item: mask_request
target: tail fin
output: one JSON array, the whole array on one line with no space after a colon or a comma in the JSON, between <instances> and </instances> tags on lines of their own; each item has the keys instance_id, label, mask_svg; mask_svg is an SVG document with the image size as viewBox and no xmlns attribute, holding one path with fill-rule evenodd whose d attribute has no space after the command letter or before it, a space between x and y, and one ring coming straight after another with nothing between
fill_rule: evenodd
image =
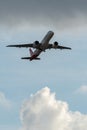
<instances>
[{"instance_id":1,"label":"tail fin","mask_svg":"<svg viewBox=\"0 0 87 130\"><path fill-rule=\"evenodd\" d=\"M31 57L33 54L33 52L31 48L29 49L30 55Z\"/></svg>"}]
</instances>

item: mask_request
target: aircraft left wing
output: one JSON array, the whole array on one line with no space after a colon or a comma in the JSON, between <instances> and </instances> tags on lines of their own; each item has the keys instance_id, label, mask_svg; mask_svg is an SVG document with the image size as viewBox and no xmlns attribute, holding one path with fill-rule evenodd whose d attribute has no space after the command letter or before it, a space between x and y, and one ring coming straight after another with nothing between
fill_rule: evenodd
<instances>
[{"instance_id":1,"label":"aircraft left wing","mask_svg":"<svg viewBox=\"0 0 87 130\"><path fill-rule=\"evenodd\" d=\"M9 45L6 47L19 47L19 48L23 47L28 48L29 47L33 47L33 44L20 44L16 45Z\"/></svg>"},{"instance_id":2,"label":"aircraft left wing","mask_svg":"<svg viewBox=\"0 0 87 130\"><path fill-rule=\"evenodd\" d=\"M59 49L70 49L71 51L71 48L70 47L60 46L60 45L56 48Z\"/></svg>"},{"instance_id":3,"label":"aircraft left wing","mask_svg":"<svg viewBox=\"0 0 87 130\"><path fill-rule=\"evenodd\" d=\"M71 51L71 48L69 47L59 45L55 44L49 44L47 49L62 49L60 50L65 49L70 49Z\"/></svg>"}]
</instances>

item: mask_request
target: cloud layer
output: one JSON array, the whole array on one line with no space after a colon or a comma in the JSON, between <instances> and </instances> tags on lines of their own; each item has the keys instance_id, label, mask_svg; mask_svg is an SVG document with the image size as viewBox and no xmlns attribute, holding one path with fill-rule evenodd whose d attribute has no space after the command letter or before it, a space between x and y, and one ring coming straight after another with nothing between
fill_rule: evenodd
<instances>
[{"instance_id":1,"label":"cloud layer","mask_svg":"<svg viewBox=\"0 0 87 130\"><path fill-rule=\"evenodd\" d=\"M87 94L87 86L85 85L81 86L81 87L77 89L75 93L83 94Z\"/></svg>"},{"instance_id":2,"label":"cloud layer","mask_svg":"<svg viewBox=\"0 0 87 130\"><path fill-rule=\"evenodd\" d=\"M16 26L22 26L26 25L28 26L32 25L34 26L38 25L38 26L42 25L47 26L52 26L60 28L66 28L74 26L74 27L86 25L87 21L87 1L85 0L81 1L83 0L53 0L55 1L51 0L31 0L7 0L9 1L4 0L0 2L0 24L3 25Z\"/></svg>"},{"instance_id":3,"label":"cloud layer","mask_svg":"<svg viewBox=\"0 0 87 130\"><path fill-rule=\"evenodd\" d=\"M84 115L79 112L74 112L70 111L68 106L67 102L65 102L58 100L55 99L55 93L51 93L49 88L47 87L44 88L36 93L37 94L32 95L27 101L25 101L21 109L21 116L22 126L22 130L54 130L86 130L87 128L87 115Z\"/></svg>"},{"instance_id":4,"label":"cloud layer","mask_svg":"<svg viewBox=\"0 0 87 130\"><path fill-rule=\"evenodd\" d=\"M8 100L3 92L0 92L0 107L9 108L11 107L11 103L9 99Z\"/></svg>"}]
</instances>

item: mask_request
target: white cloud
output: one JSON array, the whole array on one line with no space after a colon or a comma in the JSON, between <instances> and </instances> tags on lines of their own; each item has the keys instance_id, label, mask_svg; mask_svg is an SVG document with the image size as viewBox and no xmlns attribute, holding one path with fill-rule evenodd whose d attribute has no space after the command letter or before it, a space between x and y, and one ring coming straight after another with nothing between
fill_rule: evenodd
<instances>
[{"instance_id":1,"label":"white cloud","mask_svg":"<svg viewBox=\"0 0 87 130\"><path fill-rule=\"evenodd\" d=\"M70 111L68 106L67 102L65 102L58 100L55 99L55 93L51 93L49 88L47 87L44 88L36 93L37 94L32 95L27 101L25 101L21 109L21 116L22 126L21 130L53 130L86 130L87 128L87 115L84 115L79 112L74 112Z\"/></svg>"},{"instance_id":2,"label":"white cloud","mask_svg":"<svg viewBox=\"0 0 87 130\"><path fill-rule=\"evenodd\" d=\"M77 89L75 93L86 94L87 94L87 86L85 85L81 86L81 87Z\"/></svg>"},{"instance_id":3,"label":"white cloud","mask_svg":"<svg viewBox=\"0 0 87 130\"><path fill-rule=\"evenodd\" d=\"M0 92L0 107L9 108L11 107L11 103L9 99L8 100L3 92Z\"/></svg>"}]
</instances>

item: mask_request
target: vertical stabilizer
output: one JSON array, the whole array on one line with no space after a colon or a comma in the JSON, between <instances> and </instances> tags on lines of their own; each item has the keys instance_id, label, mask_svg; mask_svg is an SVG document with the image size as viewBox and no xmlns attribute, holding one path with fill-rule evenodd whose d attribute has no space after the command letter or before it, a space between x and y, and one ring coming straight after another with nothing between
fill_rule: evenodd
<instances>
[{"instance_id":1,"label":"vertical stabilizer","mask_svg":"<svg viewBox=\"0 0 87 130\"><path fill-rule=\"evenodd\" d=\"M29 49L30 55L31 57L33 54L33 52L31 48Z\"/></svg>"}]
</instances>

